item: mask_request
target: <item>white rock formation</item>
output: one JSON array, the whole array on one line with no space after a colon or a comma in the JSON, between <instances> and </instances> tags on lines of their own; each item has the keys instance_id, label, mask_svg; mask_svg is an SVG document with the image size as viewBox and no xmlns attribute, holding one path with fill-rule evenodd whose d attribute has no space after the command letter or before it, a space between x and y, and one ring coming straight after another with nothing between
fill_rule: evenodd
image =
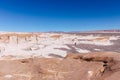
<instances>
[{"instance_id":1,"label":"white rock formation","mask_svg":"<svg viewBox=\"0 0 120 80\"><path fill-rule=\"evenodd\" d=\"M27 56L25 57L33 56L50 57L52 57L48 55L50 54L54 54L59 55L63 57L66 56L67 52L68 51L65 51L68 50L72 49L65 44L82 44L80 43L85 44L90 44L106 46L107 45L112 45L114 44L110 41L112 40L116 40L120 37L119 36L115 37L115 36L104 37L98 36L89 35L85 36L72 34L56 33L13 33L11 32L7 33L3 32L5 33L0 33L0 55L2 56L6 55L21 56ZM77 51L81 53L86 53L91 51L85 49L75 48L76 50ZM62 49L67 49L66 50L63 50ZM63 48L61 49L59 48Z\"/></svg>"}]
</instances>

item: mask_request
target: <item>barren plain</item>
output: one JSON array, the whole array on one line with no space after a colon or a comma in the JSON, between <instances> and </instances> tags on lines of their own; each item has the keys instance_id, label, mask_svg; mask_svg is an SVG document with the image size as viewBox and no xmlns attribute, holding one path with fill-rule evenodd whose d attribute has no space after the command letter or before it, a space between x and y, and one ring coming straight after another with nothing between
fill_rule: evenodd
<instances>
[{"instance_id":1,"label":"barren plain","mask_svg":"<svg viewBox=\"0 0 120 80\"><path fill-rule=\"evenodd\" d=\"M120 78L120 49L120 33L69 33L57 33L53 32L49 33L50 32L44 33L28 33L8 32L1 32L0 35L0 80L119 80Z\"/></svg>"}]
</instances>

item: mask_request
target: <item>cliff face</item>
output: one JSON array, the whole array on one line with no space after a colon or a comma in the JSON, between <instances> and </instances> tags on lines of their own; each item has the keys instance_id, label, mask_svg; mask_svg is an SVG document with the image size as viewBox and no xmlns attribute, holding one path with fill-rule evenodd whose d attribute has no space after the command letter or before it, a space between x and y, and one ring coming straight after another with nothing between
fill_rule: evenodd
<instances>
[{"instance_id":1,"label":"cliff face","mask_svg":"<svg viewBox=\"0 0 120 80\"><path fill-rule=\"evenodd\" d=\"M38 58L38 57L23 59L17 59L13 57L9 57L3 58L0 60L0 80L119 80L120 78L119 73L120 75L120 55L119 53L105 52L97 52L97 53L79 54L71 54L67 55L64 59L52 58Z\"/></svg>"},{"instance_id":2,"label":"cliff face","mask_svg":"<svg viewBox=\"0 0 120 80\"><path fill-rule=\"evenodd\" d=\"M30 41L29 40L37 42L37 39L36 38L38 37L37 34L27 33L18 34L16 33L11 33L7 34L0 34L0 36L1 42L0 40L1 43L12 44L19 44L22 43Z\"/></svg>"}]
</instances>

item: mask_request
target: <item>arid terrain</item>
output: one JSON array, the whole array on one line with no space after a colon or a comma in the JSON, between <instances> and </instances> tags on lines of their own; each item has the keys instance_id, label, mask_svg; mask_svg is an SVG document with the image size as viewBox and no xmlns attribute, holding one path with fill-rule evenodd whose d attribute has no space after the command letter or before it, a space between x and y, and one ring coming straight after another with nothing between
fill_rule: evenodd
<instances>
[{"instance_id":1,"label":"arid terrain","mask_svg":"<svg viewBox=\"0 0 120 80\"><path fill-rule=\"evenodd\" d=\"M5 33L0 33L0 56L6 56L10 55L18 57L23 57L38 56L48 58L56 56L54 55L61 57L59 56L64 57L69 53L81 53L98 52L106 52L104 51L111 52L120 52L120 33L85 33L15 33L11 32L7 33L3 32Z\"/></svg>"},{"instance_id":2,"label":"arid terrain","mask_svg":"<svg viewBox=\"0 0 120 80\"><path fill-rule=\"evenodd\" d=\"M54 32L38 33L31 33L1 32L0 35L0 80L120 80L120 34L119 32L109 33L81 33L77 33L73 32L67 33L60 32L58 33Z\"/></svg>"}]
</instances>

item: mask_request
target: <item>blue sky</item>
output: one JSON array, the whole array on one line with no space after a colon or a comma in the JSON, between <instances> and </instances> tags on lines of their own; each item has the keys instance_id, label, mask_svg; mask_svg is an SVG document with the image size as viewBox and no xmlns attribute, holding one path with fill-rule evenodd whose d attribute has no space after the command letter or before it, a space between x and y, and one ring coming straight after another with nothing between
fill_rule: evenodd
<instances>
[{"instance_id":1,"label":"blue sky","mask_svg":"<svg viewBox=\"0 0 120 80\"><path fill-rule=\"evenodd\" d=\"M29 32L48 31L74 31L99 30L106 29L120 29L120 0L0 0L0 31L10 31Z\"/></svg>"}]
</instances>

